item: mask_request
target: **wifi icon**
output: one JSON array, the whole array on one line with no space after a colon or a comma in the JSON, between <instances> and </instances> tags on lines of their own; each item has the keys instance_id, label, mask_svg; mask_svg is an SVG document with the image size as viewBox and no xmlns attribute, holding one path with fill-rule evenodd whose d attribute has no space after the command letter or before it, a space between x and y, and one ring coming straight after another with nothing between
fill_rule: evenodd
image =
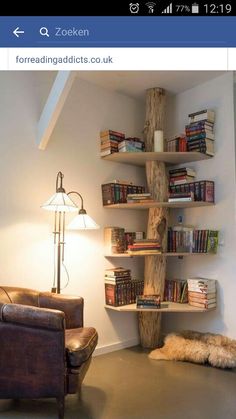
<instances>
[{"instance_id":1,"label":"wifi icon","mask_svg":"<svg viewBox=\"0 0 236 419\"><path fill-rule=\"evenodd\" d=\"M156 5L156 3L152 2L147 2L149 3L146 3L147 8L148 6L148 12L149 14L153 14L154 13L154 9Z\"/></svg>"}]
</instances>

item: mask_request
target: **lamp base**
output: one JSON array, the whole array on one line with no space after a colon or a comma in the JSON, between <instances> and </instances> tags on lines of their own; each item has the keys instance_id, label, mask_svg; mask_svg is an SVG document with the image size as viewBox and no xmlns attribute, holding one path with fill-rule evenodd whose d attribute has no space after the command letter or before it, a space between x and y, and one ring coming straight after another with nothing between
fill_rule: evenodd
<instances>
[{"instance_id":1,"label":"lamp base","mask_svg":"<svg viewBox=\"0 0 236 419\"><path fill-rule=\"evenodd\" d=\"M56 287L52 287L51 290L52 293L57 293L57 288Z\"/></svg>"}]
</instances>

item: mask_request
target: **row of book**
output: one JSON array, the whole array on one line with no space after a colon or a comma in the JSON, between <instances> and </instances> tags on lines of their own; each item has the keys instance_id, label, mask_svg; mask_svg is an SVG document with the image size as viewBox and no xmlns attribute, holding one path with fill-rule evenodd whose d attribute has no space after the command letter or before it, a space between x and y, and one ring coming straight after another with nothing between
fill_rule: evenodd
<instances>
[{"instance_id":1,"label":"row of book","mask_svg":"<svg viewBox=\"0 0 236 419\"><path fill-rule=\"evenodd\" d=\"M135 137L131 137L125 138L125 134L123 133L111 130L100 131L100 145L101 149L100 154L102 158L113 153L120 152L140 152L145 151L145 145L143 140Z\"/></svg>"},{"instance_id":2,"label":"row of book","mask_svg":"<svg viewBox=\"0 0 236 419\"><path fill-rule=\"evenodd\" d=\"M205 230L194 229L194 227L184 227L176 226L168 229L168 252L185 253L217 253L218 248L219 234L218 230Z\"/></svg>"},{"instance_id":3,"label":"row of book","mask_svg":"<svg viewBox=\"0 0 236 419\"><path fill-rule=\"evenodd\" d=\"M116 307L135 303L137 295L142 295L143 293L144 282L143 280L131 278L131 273L130 269L125 269L121 267L116 268L112 268L105 271L104 283L105 287L105 299L106 305L110 305Z\"/></svg>"},{"instance_id":4,"label":"row of book","mask_svg":"<svg viewBox=\"0 0 236 419\"><path fill-rule=\"evenodd\" d=\"M184 134L182 135L178 135L165 140L165 150L168 152L186 152L187 150L187 139Z\"/></svg>"},{"instance_id":5,"label":"row of book","mask_svg":"<svg viewBox=\"0 0 236 419\"><path fill-rule=\"evenodd\" d=\"M169 195L168 202L187 201L198 201L214 203L215 201L215 188L214 181L202 180L204 181L196 181L194 182L171 185L169 187Z\"/></svg>"},{"instance_id":6,"label":"row of book","mask_svg":"<svg viewBox=\"0 0 236 419\"><path fill-rule=\"evenodd\" d=\"M188 303L193 306L205 309L215 308L217 303L216 292L216 280L203 278L193 278L187 280L188 284Z\"/></svg>"},{"instance_id":7,"label":"row of book","mask_svg":"<svg viewBox=\"0 0 236 419\"><path fill-rule=\"evenodd\" d=\"M134 185L131 183L124 181L114 180L114 181L104 184L103 183L101 187L102 189L102 198L103 204L104 206L109 205L121 203L127 203L128 196L128 194L130 199L133 195L145 194L145 188L142 186L138 185Z\"/></svg>"}]
</instances>

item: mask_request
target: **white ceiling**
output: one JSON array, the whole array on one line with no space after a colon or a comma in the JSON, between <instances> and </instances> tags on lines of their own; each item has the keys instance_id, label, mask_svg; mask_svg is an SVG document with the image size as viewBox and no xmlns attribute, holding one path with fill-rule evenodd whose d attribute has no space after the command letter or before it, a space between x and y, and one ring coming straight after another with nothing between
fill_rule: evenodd
<instances>
[{"instance_id":1,"label":"white ceiling","mask_svg":"<svg viewBox=\"0 0 236 419\"><path fill-rule=\"evenodd\" d=\"M84 72L78 72L78 78L82 79L100 86L134 98L140 100L145 100L145 92L148 88L157 87L162 87L170 94L176 94L192 88L209 80L217 77L224 73L223 71L146 71L88 71Z\"/></svg>"}]
</instances>

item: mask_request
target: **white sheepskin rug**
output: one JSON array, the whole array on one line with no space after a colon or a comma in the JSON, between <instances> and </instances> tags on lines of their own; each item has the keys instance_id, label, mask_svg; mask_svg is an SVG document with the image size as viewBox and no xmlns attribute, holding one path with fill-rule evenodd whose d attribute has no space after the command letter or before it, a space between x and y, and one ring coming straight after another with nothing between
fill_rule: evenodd
<instances>
[{"instance_id":1,"label":"white sheepskin rug","mask_svg":"<svg viewBox=\"0 0 236 419\"><path fill-rule=\"evenodd\" d=\"M233 340L219 334L206 333L202 333L194 331L185 331L178 333L173 333L166 336L163 347L152 351L149 355L150 359L160 360L164 360L187 361L200 364L209 363L211 366L221 368L232 368L236 367L236 340Z\"/></svg>"}]
</instances>

